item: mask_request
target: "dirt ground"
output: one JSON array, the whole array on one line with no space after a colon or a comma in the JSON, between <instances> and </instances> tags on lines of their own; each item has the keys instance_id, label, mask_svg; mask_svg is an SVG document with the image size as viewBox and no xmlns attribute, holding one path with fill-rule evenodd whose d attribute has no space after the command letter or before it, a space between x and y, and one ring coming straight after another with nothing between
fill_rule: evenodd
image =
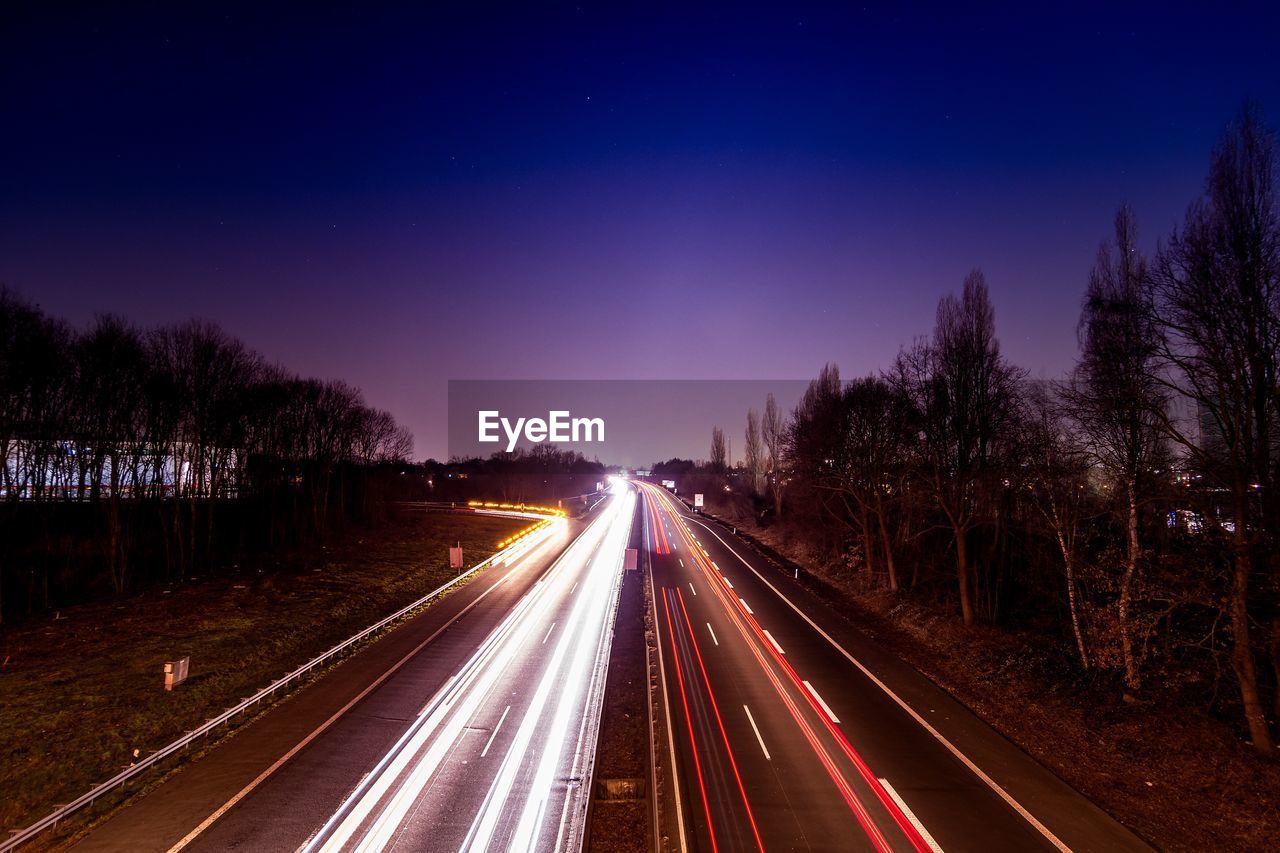
<instances>
[{"instance_id":1,"label":"dirt ground","mask_svg":"<svg viewBox=\"0 0 1280 853\"><path fill-rule=\"evenodd\" d=\"M159 589L127 599L75 607L0 632L0 830L22 827L129 765L135 748L143 757L345 638L432 590L454 573L448 567L447 547L460 539L468 566L494 553L498 541L525 526L525 521L477 516L416 513L307 552L263 555L233 575ZM190 680L172 693L163 691L162 662L190 655Z\"/></svg>"}]
</instances>

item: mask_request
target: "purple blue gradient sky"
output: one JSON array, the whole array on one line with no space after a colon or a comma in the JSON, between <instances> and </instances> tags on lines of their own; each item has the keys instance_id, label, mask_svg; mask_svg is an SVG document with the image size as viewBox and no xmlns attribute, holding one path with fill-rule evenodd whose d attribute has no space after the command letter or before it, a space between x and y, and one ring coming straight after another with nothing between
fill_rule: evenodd
<instances>
[{"instance_id":1,"label":"purple blue gradient sky","mask_svg":"<svg viewBox=\"0 0 1280 853\"><path fill-rule=\"evenodd\" d=\"M1148 247L1175 224L1201 187L1210 145L1246 96L1280 123L1276 6L1217 4L1203 12L1162 4L1011 6L974 14L884 3L855 8L559 4L513 7L467 4L375 12L332 6L297 13L153 11L18 2L0 14L0 281L76 324L109 310L149 325L203 316L300 373L351 380L415 431L419 456L445 454L448 378L800 378L834 359L848 376L886 366L901 346L931 328L936 300L976 265L986 270L1006 354L1037 376L1059 376L1072 365L1079 301L1090 263L1120 201L1134 205ZM671 454L705 455L705 448L671 447Z\"/></svg>"}]
</instances>

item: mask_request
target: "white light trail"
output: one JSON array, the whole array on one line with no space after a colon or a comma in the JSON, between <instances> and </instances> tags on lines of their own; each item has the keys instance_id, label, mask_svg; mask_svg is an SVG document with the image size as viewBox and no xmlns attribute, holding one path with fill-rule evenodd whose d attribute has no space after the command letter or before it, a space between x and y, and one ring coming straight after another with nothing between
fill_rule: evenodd
<instances>
[{"instance_id":1,"label":"white light trail","mask_svg":"<svg viewBox=\"0 0 1280 853\"><path fill-rule=\"evenodd\" d=\"M634 493L619 485L618 495L488 636L450 682L433 697L416 720L308 845L307 851L381 851L392 845L412 821L429 819L427 807L476 810L463 849L484 849L495 843L521 850L538 844L550 799L564 798L563 815L581 818L586 808L570 809L570 799L586 797L586 792L553 784L566 761L582 757L586 715L597 713L612 632L609 625L621 579L621 567L636 502ZM493 773L482 799L472 792L470 802L452 800L466 795L450 791L445 801L422 798L448 766L458 773L455 748L485 709L497 706L496 696L512 695L513 686L527 680L531 667L540 672L532 690L519 689L520 700L505 709L480 756L486 756L509 713L520 722L500 762L485 771L479 763L467 766L465 773ZM594 737L586 748L588 769L593 761ZM550 654L541 647L560 629ZM485 790L483 783L461 787L470 792ZM584 723L571 729L569 724L576 719Z\"/></svg>"},{"instance_id":2,"label":"white light trail","mask_svg":"<svg viewBox=\"0 0 1280 853\"><path fill-rule=\"evenodd\" d=\"M606 614L611 613L623 554L630 531L631 511L625 511L611 525L587 571L583 596L576 598L573 611L562 634L521 727L518 754L513 750L487 798L485 810L477 817L464 849L475 851L486 850L499 820L513 811L506 806L520 761L532 741L543 709L555 690L557 701L549 730L541 733L542 751L513 836L508 846L512 850L529 850L535 847L552 788L552 782L563 751L568 744L568 724L583 702L586 676L592 671L591 662L601 651L600 635L608 629ZM634 496L628 493L619 509L634 507ZM567 670L559 663L573 653ZM607 642L602 651L607 656Z\"/></svg>"}]
</instances>

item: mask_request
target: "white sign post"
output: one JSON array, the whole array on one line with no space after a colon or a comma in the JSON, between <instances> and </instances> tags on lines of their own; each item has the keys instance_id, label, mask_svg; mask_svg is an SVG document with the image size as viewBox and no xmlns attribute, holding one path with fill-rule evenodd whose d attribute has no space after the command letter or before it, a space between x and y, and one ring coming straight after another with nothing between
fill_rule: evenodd
<instances>
[{"instance_id":1,"label":"white sign post","mask_svg":"<svg viewBox=\"0 0 1280 853\"><path fill-rule=\"evenodd\" d=\"M695 493L694 498L694 508L702 508L704 505L704 495L701 493Z\"/></svg>"},{"instance_id":2,"label":"white sign post","mask_svg":"<svg viewBox=\"0 0 1280 853\"><path fill-rule=\"evenodd\" d=\"M164 663L164 676L165 674L164 686L166 691L171 691L187 679L189 672L189 657L185 657L176 661L172 661Z\"/></svg>"}]
</instances>

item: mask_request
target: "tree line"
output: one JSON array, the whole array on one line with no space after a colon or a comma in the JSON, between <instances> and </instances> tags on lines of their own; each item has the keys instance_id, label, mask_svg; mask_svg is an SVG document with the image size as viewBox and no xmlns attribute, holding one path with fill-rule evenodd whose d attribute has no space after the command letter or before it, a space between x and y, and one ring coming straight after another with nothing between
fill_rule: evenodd
<instances>
[{"instance_id":1,"label":"tree line","mask_svg":"<svg viewBox=\"0 0 1280 853\"><path fill-rule=\"evenodd\" d=\"M6 529L0 549L0 596L25 598L26 611L77 598L103 579L112 592L124 593L139 579L180 579L214 566L218 546L296 544L323 536L333 522L371 511L378 467L406 459L412 449L412 437L389 413L366 405L359 390L343 382L301 377L271 363L212 323L196 321L144 330L117 316L101 316L81 331L0 287L0 521ZM20 609L0 599L0 614Z\"/></svg>"},{"instance_id":2,"label":"tree line","mask_svg":"<svg viewBox=\"0 0 1280 853\"><path fill-rule=\"evenodd\" d=\"M527 502L553 505L566 499L579 498L576 505L581 506L583 496L595 495L597 484L603 486L607 476L607 467L597 460L588 460L579 452L560 448L553 444L539 444L528 448L518 447L512 452L496 452L487 458L453 458L445 464L429 458L420 468L426 478L425 487L420 494L429 500L459 502L478 499L516 503ZM571 500L564 508L574 509Z\"/></svg>"},{"instance_id":3,"label":"tree line","mask_svg":"<svg viewBox=\"0 0 1280 853\"><path fill-rule=\"evenodd\" d=\"M828 542L825 553L850 583L948 600L964 624L1008 623L1060 634L1076 668L1114 677L1125 694L1183 686L1203 697L1219 671L1230 672L1236 708L1258 754L1275 755L1274 726L1280 715L1280 574L1277 570L1277 444L1280 440L1280 225L1276 205L1277 138L1250 104L1227 127L1212 153L1204 191L1148 259L1139 246L1135 214L1122 205L1087 277L1078 328L1079 356L1071 375L1058 382L1033 381L1002 354L983 272L971 271L959 292L940 299L932 334L903 349L888 370L846 381L833 364L824 368L785 420L770 398L764 417L749 412L740 491L754 494L757 514L800 540ZM724 471L723 432L713 433L711 468Z\"/></svg>"}]
</instances>

